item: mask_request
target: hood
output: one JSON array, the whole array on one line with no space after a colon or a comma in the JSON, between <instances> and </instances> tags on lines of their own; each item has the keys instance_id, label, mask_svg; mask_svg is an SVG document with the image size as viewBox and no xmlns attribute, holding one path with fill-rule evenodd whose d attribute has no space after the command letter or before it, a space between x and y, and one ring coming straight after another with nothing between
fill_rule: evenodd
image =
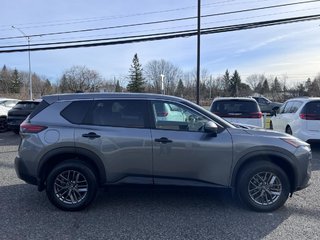
<instances>
[{"instance_id":1,"label":"hood","mask_svg":"<svg viewBox=\"0 0 320 240\"><path fill-rule=\"evenodd\" d=\"M284 139L291 139L295 141L295 142L299 142L299 145L304 146L310 145L309 144L291 135L285 133L277 132L272 130L268 130L261 128L246 129L242 128L232 128L234 129L229 129L229 130L231 134L240 135L250 135L256 137L266 138L270 138L270 141L275 141L273 140L281 138Z\"/></svg>"}]
</instances>

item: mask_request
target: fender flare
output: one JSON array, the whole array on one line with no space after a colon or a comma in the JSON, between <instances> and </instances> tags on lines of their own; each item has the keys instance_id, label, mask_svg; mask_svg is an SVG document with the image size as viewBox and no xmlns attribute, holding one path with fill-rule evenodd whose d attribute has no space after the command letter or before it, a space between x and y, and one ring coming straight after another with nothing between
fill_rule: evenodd
<instances>
[{"instance_id":1,"label":"fender flare","mask_svg":"<svg viewBox=\"0 0 320 240\"><path fill-rule=\"evenodd\" d=\"M106 183L106 173L105 168L103 162L98 155L86 149L73 147L61 147L52 150L43 155L40 160L39 163L37 171L38 186L42 186L45 178L43 170L44 170L46 165L53 157L64 154L76 156L82 156L88 159L90 159L89 161L95 165L95 169L98 171L99 177L99 181L100 185L102 185Z\"/></svg>"},{"instance_id":2,"label":"fender flare","mask_svg":"<svg viewBox=\"0 0 320 240\"><path fill-rule=\"evenodd\" d=\"M241 167L250 162L250 159L255 158L261 159L262 156L274 157L278 159L282 159L282 162L283 160L285 164L289 164L293 171L293 177L294 179L293 186L291 186L291 189L295 189L298 181L298 173L296 165L292 162L294 161L291 157L284 153L276 151L264 150L258 150L256 151L250 152L241 157L237 162L234 168L232 175L231 184L232 188L235 188L236 184L237 177ZM274 163L277 164L277 162Z\"/></svg>"}]
</instances>

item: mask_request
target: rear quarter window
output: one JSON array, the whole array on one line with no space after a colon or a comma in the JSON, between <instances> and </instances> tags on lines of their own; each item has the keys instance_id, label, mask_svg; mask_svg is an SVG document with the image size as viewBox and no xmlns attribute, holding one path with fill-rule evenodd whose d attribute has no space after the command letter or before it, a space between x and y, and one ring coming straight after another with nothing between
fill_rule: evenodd
<instances>
[{"instance_id":1,"label":"rear quarter window","mask_svg":"<svg viewBox=\"0 0 320 240\"><path fill-rule=\"evenodd\" d=\"M31 119L38 114L47 107L49 106L49 102L48 104L45 100L42 100L36 107L32 113L30 114L29 119Z\"/></svg>"},{"instance_id":2,"label":"rear quarter window","mask_svg":"<svg viewBox=\"0 0 320 240\"><path fill-rule=\"evenodd\" d=\"M306 104L305 109L305 113L308 114L315 114L319 115L320 113L320 101L312 101L314 102L310 102Z\"/></svg>"},{"instance_id":3,"label":"rear quarter window","mask_svg":"<svg viewBox=\"0 0 320 240\"><path fill-rule=\"evenodd\" d=\"M79 100L80 101L75 101L70 104L61 112L61 116L67 120L68 121L74 124L82 124L87 113L92 106L93 105L93 101L89 101Z\"/></svg>"}]
</instances>

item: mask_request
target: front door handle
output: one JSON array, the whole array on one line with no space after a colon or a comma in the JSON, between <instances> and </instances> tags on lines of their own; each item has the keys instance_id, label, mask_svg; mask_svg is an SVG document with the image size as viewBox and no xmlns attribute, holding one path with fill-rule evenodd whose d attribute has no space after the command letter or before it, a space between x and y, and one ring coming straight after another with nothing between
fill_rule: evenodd
<instances>
[{"instance_id":1,"label":"front door handle","mask_svg":"<svg viewBox=\"0 0 320 240\"><path fill-rule=\"evenodd\" d=\"M91 132L90 132L86 134L82 134L82 138L83 137L91 139L99 138L102 136L95 134L97 133Z\"/></svg>"},{"instance_id":2,"label":"front door handle","mask_svg":"<svg viewBox=\"0 0 320 240\"><path fill-rule=\"evenodd\" d=\"M159 142L164 144L169 143L171 143L173 141L165 137L162 137L160 138L155 139L155 142Z\"/></svg>"}]
</instances>

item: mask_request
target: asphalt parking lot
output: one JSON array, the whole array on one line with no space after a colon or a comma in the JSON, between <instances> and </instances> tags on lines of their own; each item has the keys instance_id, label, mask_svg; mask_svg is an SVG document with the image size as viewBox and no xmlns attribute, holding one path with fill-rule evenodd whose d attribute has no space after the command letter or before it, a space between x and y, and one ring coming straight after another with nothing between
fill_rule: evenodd
<instances>
[{"instance_id":1,"label":"asphalt parking lot","mask_svg":"<svg viewBox=\"0 0 320 240\"><path fill-rule=\"evenodd\" d=\"M320 239L320 146L313 145L313 166L312 185L305 189L294 194L287 202L284 207L272 213L258 213L249 211L243 208L231 198L231 194L227 191L219 190L209 190L136 188L114 189L100 192L97 198L89 208L80 212L63 212L52 206L47 199L45 192L38 192L35 186L27 185L16 177L13 163L19 143L19 137L12 132L0 133L0 239Z\"/></svg>"}]
</instances>

